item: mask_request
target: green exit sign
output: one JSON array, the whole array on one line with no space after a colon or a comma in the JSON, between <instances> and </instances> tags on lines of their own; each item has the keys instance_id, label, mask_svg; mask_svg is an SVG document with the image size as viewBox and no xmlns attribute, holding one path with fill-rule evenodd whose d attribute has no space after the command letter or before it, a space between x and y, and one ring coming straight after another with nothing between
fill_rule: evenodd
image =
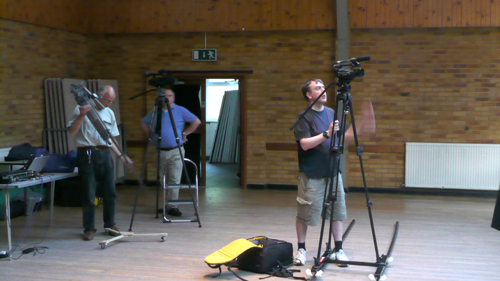
<instances>
[{"instance_id":1,"label":"green exit sign","mask_svg":"<svg viewBox=\"0 0 500 281\"><path fill-rule=\"evenodd\" d=\"M217 50L215 49L193 49L192 52L192 60L195 61L217 61Z\"/></svg>"}]
</instances>

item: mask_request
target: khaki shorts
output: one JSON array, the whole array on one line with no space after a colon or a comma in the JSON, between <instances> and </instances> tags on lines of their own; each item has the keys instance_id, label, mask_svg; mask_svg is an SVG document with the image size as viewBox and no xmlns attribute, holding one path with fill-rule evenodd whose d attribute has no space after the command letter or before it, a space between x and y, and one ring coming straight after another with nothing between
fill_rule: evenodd
<instances>
[{"instance_id":1,"label":"khaki shorts","mask_svg":"<svg viewBox=\"0 0 500 281\"><path fill-rule=\"evenodd\" d=\"M298 179L297 214L296 220L310 226L315 226L319 224L321 217L322 208L324 200L324 196L327 178L308 178L304 173L300 173ZM334 204L333 216L333 220L342 220L347 218L345 199L345 195L343 186L342 177L339 177L337 199ZM336 176L333 179L333 196L335 193ZM327 210L327 214L326 219L329 220L330 216L330 206Z\"/></svg>"}]
</instances>

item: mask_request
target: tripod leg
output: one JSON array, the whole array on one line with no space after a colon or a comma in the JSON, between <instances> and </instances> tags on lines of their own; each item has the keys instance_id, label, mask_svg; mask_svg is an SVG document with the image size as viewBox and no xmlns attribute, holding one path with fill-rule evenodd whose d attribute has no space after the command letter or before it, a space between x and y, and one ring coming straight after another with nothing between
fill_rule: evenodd
<instances>
[{"instance_id":1,"label":"tripod leg","mask_svg":"<svg viewBox=\"0 0 500 281\"><path fill-rule=\"evenodd\" d=\"M138 201L139 194L140 188L144 186L143 185L144 175L146 170L150 144L151 142L151 138L153 130L156 124L156 120L155 115L158 110L157 105L153 111L152 117L151 121L149 125L148 138L146 146L145 154L143 163L140 176L138 179L139 183L139 186L136 193L136 196L133 209L132 216L130 224L129 231L132 231L133 221L134 221L135 213ZM137 176L134 171L134 176L138 177Z\"/></svg>"},{"instance_id":2,"label":"tripod leg","mask_svg":"<svg viewBox=\"0 0 500 281\"><path fill-rule=\"evenodd\" d=\"M332 243L333 232L334 228L334 222L333 217L334 211L334 207L338 197L339 180L340 172L339 174L340 160L339 154L343 154L343 143L340 143L337 133L334 133L330 141L329 162L328 160L330 174L328 180L325 184L325 187L322 214L322 222L317 257L315 260L315 267L313 267L313 271L321 270L323 261L328 257L329 258L333 251L331 247ZM326 220L327 211L328 207L330 212L329 220L330 224L329 226L328 241L326 245L326 250L321 257L321 248ZM345 114L346 110L340 110L340 105L345 106L345 103L341 103L337 96L337 108L336 112L340 112L341 114ZM338 125L337 114L333 118L333 122L336 126ZM345 116L342 115L341 121L345 124ZM338 225L335 228L338 232L342 232ZM334 180L335 182L335 192L334 189ZM337 237L341 234L337 233ZM339 128L342 130L343 126Z\"/></svg>"},{"instance_id":3,"label":"tripod leg","mask_svg":"<svg viewBox=\"0 0 500 281\"><path fill-rule=\"evenodd\" d=\"M160 149L157 149L157 170L156 193L156 208L155 210L156 218L158 218L159 202L159 193L161 182L161 174L163 174L159 171L163 169L162 168L161 161L162 161L161 156ZM158 142L160 143L160 139Z\"/></svg>"},{"instance_id":4,"label":"tripod leg","mask_svg":"<svg viewBox=\"0 0 500 281\"><path fill-rule=\"evenodd\" d=\"M377 261L380 257L376 235L371 207L373 204L369 197L365 174L363 165L362 156L363 148L359 146L359 144L354 115L354 111L352 107L352 101L350 98L347 102L350 108L350 112L352 123L353 132L357 155L358 155L362 177L365 194L367 207L369 215L370 223L375 250L376 259Z\"/></svg>"},{"instance_id":5,"label":"tripod leg","mask_svg":"<svg viewBox=\"0 0 500 281\"><path fill-rule=\"evenodd\" d=\"M370 279L379 280L384 280L386 279L386 275L384 275L387 265L393 261L392 254L395 244L399 229L399 222L396 222L394 229L393 237L391 243L387 252L387 255L382 255L380 259L381 264L383 265L377 267L375 274L370 274L369 277Z\"/></svg>"},{"instance_id":6,"label":"tripod leg","mask_svg":"<svg viewBox=\"0 0 500 281\"><path fill-rule=\"evenodd\" d=\"M140 177L139 178L137 174L133 169L132 171L133 175L137 178L139 185L137 189L136 196L134 203L134 205L130 224L129 231L132 231L132 228L134 219L140 191L141 187L144 187L144 183L143 183L145 168L147 164L147 156L149 152L149 144L151 139L149 137L148 139L148 143L147 143L143 166Z\"/></svg>"}]
</instances>

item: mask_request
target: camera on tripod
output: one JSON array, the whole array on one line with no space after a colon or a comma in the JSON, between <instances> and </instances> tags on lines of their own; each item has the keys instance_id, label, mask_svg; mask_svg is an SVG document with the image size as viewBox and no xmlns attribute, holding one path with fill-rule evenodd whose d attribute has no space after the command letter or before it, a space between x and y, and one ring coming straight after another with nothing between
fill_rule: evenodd
<instances>
[{"instance_id":1,"label":"camera on tripod","mask_svg":"<svg viewBox=\"0 0 500 281\"><path fill-rule=\"evenodd\" d=\"M348 69L342 68L337 71L336 75L339 79L348 80L352 80L356 78L357 77L363 77L364 75L364 69L361 68L357 69Z\"/></svg>"},{"instance_id":2,"label":"camera on tripod","mask_svg":"<svg viewBox=\"0 0 500 281\"><path fill-rule=\"evenodd\" d=\"M361 68L353 68L360 66L360 61L366 61L371 59L370 56L362 56L364 57L353 58L343 61L339 61L334 65L334 69L336 70L335 74L339 79L339 81L335 83L338 87L338 91L350 91L350 86L349 82L357 77L364 77L364 70ZM351 67L351 69L344 68L344 66Z\"/></svg>"},{"instance_id":3,"label":"camera on tripod","mask_svg":"<svg viewBox=\"0 0 500 281\"><path fill-rule=\"evenodd\" d=\"M156 73L145 72L144 76L147 77L153 76L148 82L149 85L160 88L165 88L168 86L170 87L177 84L178 80L176 78L172 77L168 71L164 70L160 70Z\"/></svg>"}]
</instances>

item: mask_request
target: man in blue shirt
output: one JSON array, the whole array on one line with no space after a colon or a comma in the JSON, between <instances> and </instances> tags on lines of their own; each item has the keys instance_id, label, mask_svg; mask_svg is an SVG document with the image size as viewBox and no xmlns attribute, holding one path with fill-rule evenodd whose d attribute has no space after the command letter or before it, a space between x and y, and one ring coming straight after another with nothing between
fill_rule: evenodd
<instances>
[{"instance_id":1,"label":"man in blue shirt","mask_svg":"<svg viewBox=\"0 0 500 281\"><path fill-rule=\"evenodd\" d=\"M296 126L294 133L298 148L299 169L296 226L298 242L298 250L294 260L294 265L305 265L306 259L306 248L305 244L308 226L317 226L320 222L327 185L331 179L336 184L338 176L337 198L333 205L333 213L332 234L334 239L335 247L329 258L332 260L349 261L342 248L343 244L342 237L343 224L342 220L347 218L344 189L340 173L332 175L334 171L339 171L334 165L338 163L331 157L330 148L331 141L329 138L340 129L338 120L334 123L334 117L335 111L325 105L327 101L327 94L324 93ZM369 136L375 134L375 118L371 102L364 102L361 108L361 121L357 130L359 136ZM310 105L322 94L325 89L323 81L317 78L305 82L302 86L302 94ZM345 144L354 140L353 126L345 130ZM330 218L330 208L327 208L325 218ZM349 266L346 264L338 264L342 267ZM304 108L298 116L305 112Z\"/></svg>"},{"instance_id":2,"label":"man in blue shirt","mask_svg":"<svg viewBox=\"0 0 500 281\"><path fill-rule=\"evenodd\" d=\"M165 103L163 103L162 114L161 142L159 146L157 136L152 138L156 147L160 148L160 162L159 167L161 181L166 174L166 184L179 184L181 179L183 166L181 157L172 127L172 125L165 99ZM184 107L175 104L175 94L170 88L165 91L165 97L169 102L178 136L182 136L179 144L184 157L185 152L183 145L187 140L187 136L194 132L202 122L197 117ZM142 120L141 127L148 136L151 133L149 128L154 110L151 110ZM169 188L167 191L167 201L178 200L179 192L179 188ZM175 216L181 216L182 214L179 210L177 205L173 204L168 204L168 214ZM185 123L191 124L185 128Z\"/></svg>"}]
</instances>

